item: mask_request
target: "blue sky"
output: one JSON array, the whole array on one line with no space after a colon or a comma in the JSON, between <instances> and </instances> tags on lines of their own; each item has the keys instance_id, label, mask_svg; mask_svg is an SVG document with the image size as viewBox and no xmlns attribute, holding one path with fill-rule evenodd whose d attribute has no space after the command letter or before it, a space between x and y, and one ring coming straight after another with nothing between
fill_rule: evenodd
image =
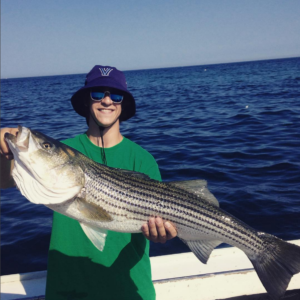
<instances>
[{"instance_id":1,"label":"blue sky","mask_svg":"<svg viewBox=\"0 0 300 300\"><path fill-rule=\"evenodd\" d=\"M1 78L87 73L95 64L111 65L123 70L141 69L218 63L280 58L300 56L300 0L196 0L192 1L186 0L64 0L1 0Z\"/></svg>"}]
</instances>

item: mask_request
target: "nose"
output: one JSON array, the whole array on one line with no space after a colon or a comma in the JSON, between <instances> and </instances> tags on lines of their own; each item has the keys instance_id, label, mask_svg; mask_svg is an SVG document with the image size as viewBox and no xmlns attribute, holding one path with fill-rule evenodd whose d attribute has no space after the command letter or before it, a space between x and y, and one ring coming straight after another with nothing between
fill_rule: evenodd
<instances>
[{"instance_id":1,"label":"nose","mask_svg":"<svg viewBox=\"0 0 300 300\"><path fill-rule=\"evenodd\" d=\"M111 105L113 102L109 96L107 94L101 101L102 104L107 105Z\"/></svg>"}]
</instances>

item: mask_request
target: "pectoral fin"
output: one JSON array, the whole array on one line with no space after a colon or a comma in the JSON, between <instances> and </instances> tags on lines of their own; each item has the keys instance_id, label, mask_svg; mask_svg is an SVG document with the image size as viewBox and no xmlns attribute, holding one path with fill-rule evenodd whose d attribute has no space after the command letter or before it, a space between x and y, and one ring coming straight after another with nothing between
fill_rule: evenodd
<instances>
[{"instance_id":1,"label":"pectoral fin","mask_svg":"<svg viewBox=\"0 0 300 300\"><path fill-rule=\"evenodd\" d=\"M87 219L95 221L107 222L111 222L113 220L110 214L103 209L103 208L98 205L94 203L88 202L84 199L80 198L76 198L76 202L78 211L80 211L82 215L84 215Z\"/></svg>"},{"instance_id":2,"label":"pectoral fin","mask_svg":"<svg viewBox=\"0 0 300 300\"><path fill-rule=\"evenodd\" d=\"M84 232L93 244L98 250L103 251L105 244L107 234L107 230L94 227L81 223L80 222L81 228L82 228Z\"/></svg>"}]
</instances>

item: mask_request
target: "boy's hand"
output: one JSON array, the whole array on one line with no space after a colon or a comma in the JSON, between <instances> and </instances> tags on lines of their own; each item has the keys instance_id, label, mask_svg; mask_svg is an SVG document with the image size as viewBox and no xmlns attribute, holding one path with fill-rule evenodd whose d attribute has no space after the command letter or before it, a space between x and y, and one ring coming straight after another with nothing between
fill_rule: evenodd
<instances>
[{"instance_id":1,"label":"boy's hand","mask_svg":"<svg viewBox=\"0 0 300 300\"><path fill-rule=\"evenodd\" d=\"M6 159L11 160L13 159L13 156L5 140L4 141L4 136L6 132L10 133L17 136L18 128L1 128L0 139L0 154L6 158Z\"/></svg>"},{"instance_id":2,"label":"boy's hand","mask_svg":"<svg viewBox=\"0 0 300 300\"><path fill-rule=\"evenodd\" d=\"M142 232L147 239L153 242L158 243L165 243L166 241L171 239L177 236L177 232L175 227L169 222L167 220L164 224L163 221L160 217L156 217L156 218L153 217L149 219L148 223L143 225L142 228Z\"/></svg>"}]
</instances>

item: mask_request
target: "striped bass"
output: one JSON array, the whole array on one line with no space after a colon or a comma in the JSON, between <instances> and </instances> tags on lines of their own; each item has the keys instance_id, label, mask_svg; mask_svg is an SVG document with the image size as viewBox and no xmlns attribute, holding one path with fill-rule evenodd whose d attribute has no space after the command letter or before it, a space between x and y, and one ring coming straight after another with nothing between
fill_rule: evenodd
<instances>
[{"instance_id":1,"label":"striped bass","mask_svg":"<svg viewBox=\"0 0 300 300\"><path fill-rule=\"evenodd\" d=\"M6 133L5 138L14 156L15 162L13 177L22 194L30 201L37 204L43 204L53 210L79 221L83 230L95 247L102 251L105 244L107 230L132 233L141 232L142 225L146 223L150 217L160 217L165 221L169 221L176 227L178 236L191 250L201 262L206 263L213 249L221 243L226 243L243 250L252 263L261 281L271 298L278 299L283 296L292 276L300 271L300 247L286 242L269 234L255 230L220 208L218 202L206 187L206 182L202 180L187 181L167 183L152 180L147 176L140 173L107 167L91 160L79 152L41 133L19 126L19 132L17 136Z\"/></svg>"}]
</instances>

